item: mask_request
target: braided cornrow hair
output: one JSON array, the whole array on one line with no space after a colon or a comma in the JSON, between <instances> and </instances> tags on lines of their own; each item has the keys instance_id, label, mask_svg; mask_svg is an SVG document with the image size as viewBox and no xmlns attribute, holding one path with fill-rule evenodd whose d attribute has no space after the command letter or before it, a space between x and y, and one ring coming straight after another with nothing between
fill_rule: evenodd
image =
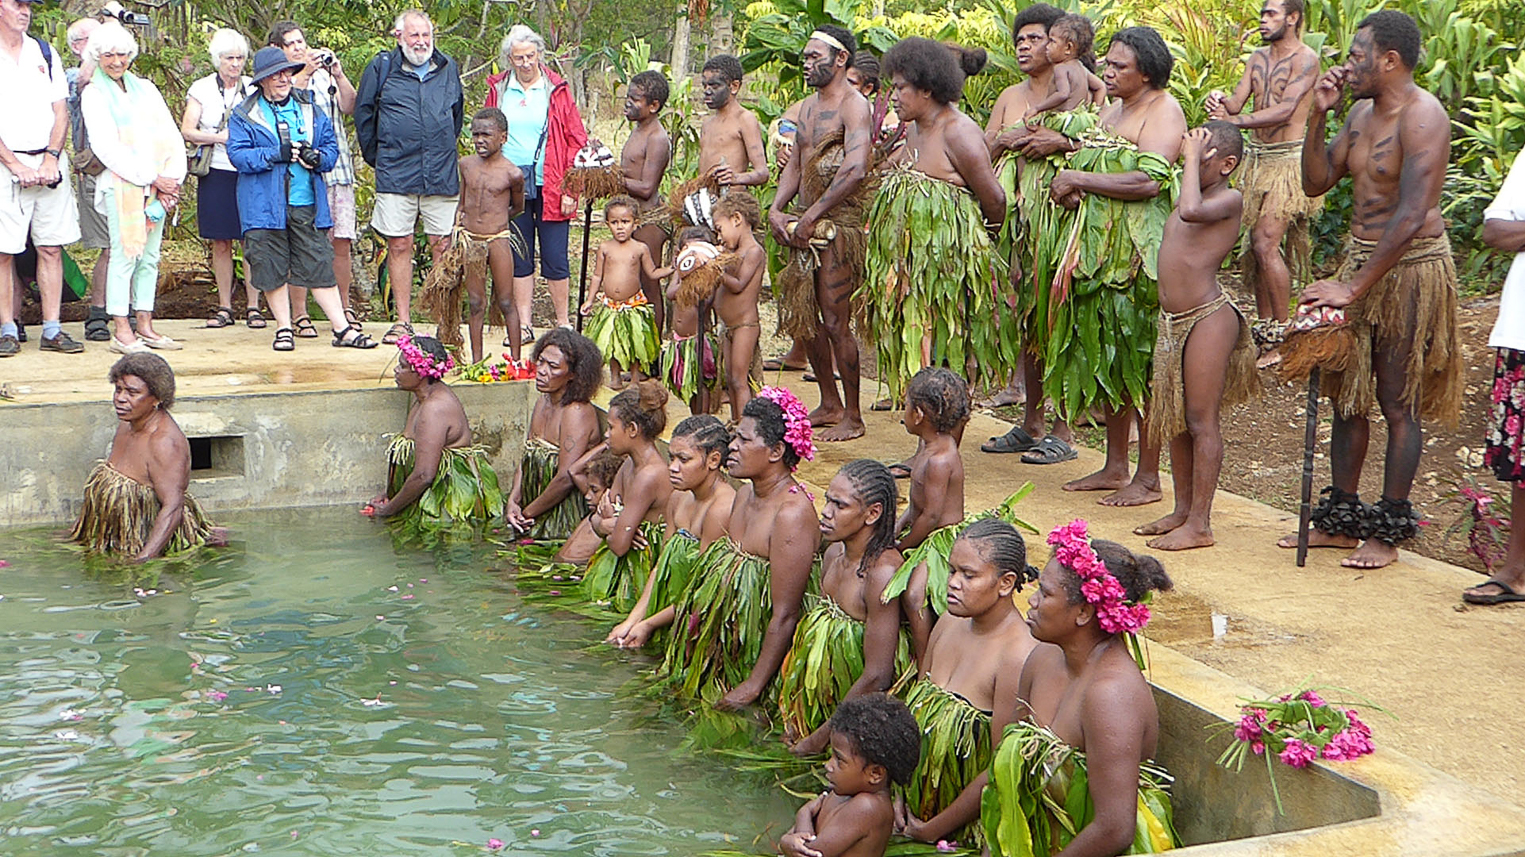
<instances>
[{"instance_id":1,"label":"braided cornrow hair","mask_svg":"<svg viewBox=\"0 0 1525 857\"><path fill-rule=\"evenodd\" d=\"M883 463L870 459L858 459L848 463L839 470L839 474L847 478L865 508L877 503L881 505L881 516L872 526L872 535L866 547L857 571L860 575L886 550L894 547L898 489L893 474Z\"/></svg>"},{"instance_id":2,"label":"braided cornrow hair","mask_svg":"<svg viewBox=\"0 0 1525 857\"><path fill-rule=\"evenodd\" d=\"M731 433L718 418L710 414L702 414L685 418L674 428L673 437L686 437L705 455L718 452L724 457L732 438Z\"/></svg>"},{"instance_id":3,"label":"braided cornrow hair","mask_svg":"<svg viewBox=\"0 0 1525 857\"><path fill-rule=\"evenodd\" d=\"M1036 580L1038 576L1038 570L1028 564L1025 542L1014 526L999 518L986 518L973 522L959 537L977 543L981 557L992 563L1000 574L1013 573L1017 576L1019 591L1023 584Z\"/></svg>"}]
</instances>

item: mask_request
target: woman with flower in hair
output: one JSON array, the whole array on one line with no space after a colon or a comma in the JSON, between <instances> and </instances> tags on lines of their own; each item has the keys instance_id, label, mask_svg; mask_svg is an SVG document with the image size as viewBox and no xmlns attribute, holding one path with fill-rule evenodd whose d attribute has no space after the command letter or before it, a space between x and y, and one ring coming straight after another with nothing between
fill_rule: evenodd
<instances>
[{"instance_id":1,"label":"woman with flower in hair","mask_svg":"<svg viewBox=\"0 0 1525 857\"><path fill-rule=\"evenodd\" d=\"M397 387L414 395L403 432L393 438L388 448L388 486L386 494L374 498L362 512L378 518L393 518L407 526L440 527L460 523L483 523L503 514L504 498L484 447L472 445L473 436L464 408L443 379L455 364L438 339L403 336L396 343L400 355L393 375Z\"/></svg>"},{"instance_id":2,"label":"woman with flower in hair","mask_svg":"<svg viewBox=\"0 0 1525 857\"><path fill-rule=\"evenodd\" d=\"M1169 800L1161 785L1169 784L1169 775L1150 762L1158 746L1159 718L1152 692L1130 651L1128 637L1141 631L1151 617L1147 602L1152 592L1171 589L1171 581L1157 558L1137 555L1118 543L1090 538L1086 520L1078 519L1051 532L1046 540L1055 550L1029 600L1028 624L1042 645L1028 658L1017 691L1027 710L1025 721L1008 726L992 764L982 820L993 855L1016 853L1061 853L1070 857L1110 857L1167 850L1176 846ZM1041 797L1058 790L1051 801ZM1023 814L1016 807L1035 807Z\"/></svg>"},{"instance_id":3,"label":"woman with flower in hair","mask_svg":"<svg viewBox=\"0 0 1525 857\"><path fill-rule=\"evenodd\" d=\"M586 523L602 541L590 560L581 585L581 595L585 601L623 613L629 611L638 600L661 547L663 534L663 515L672 491L667 461L655 444L666 425L667 390L659 380L645 379L613 396L608 409L608 426L603 447L624 459L611 485L588 518Z\"/></svg>"},{"instance_id":4,"label":"woman with flower in hair","mask_svg":"<svg viewBox=\"0 0 1525 857\"><path fill-rule=\"evenodd\" d=\"M640 648L660 629L671 625L676 611L674 602L685 590L703 550L726 535L736 491L722 476L732 434L714 415L704 414L689 417L678 424L669 441L668 475L672 490L664 515L666 525L661 551L638 600L625 619L610 632L605 642L620 648Z\"/></svg>"},{"instance_id":5,"label":"woman with flower in hair","mask_svg":"<svg viewBox=\"0 0 1525 857\"><path fill-rule=\"evenodd\" d=\"M764 698L790 647L806 593L820 536L812 499L792 475L800 460L812 460L815 452L807 409L788 389L766 386L744 408L726 461L730 476L747 482L739 488L732 507L727 538L714 542L701 558L688 587L676 604L677 633L670 635L662 667L680 698L707 702L722 710L737 710Z\"/></svg>"}]
</instances>

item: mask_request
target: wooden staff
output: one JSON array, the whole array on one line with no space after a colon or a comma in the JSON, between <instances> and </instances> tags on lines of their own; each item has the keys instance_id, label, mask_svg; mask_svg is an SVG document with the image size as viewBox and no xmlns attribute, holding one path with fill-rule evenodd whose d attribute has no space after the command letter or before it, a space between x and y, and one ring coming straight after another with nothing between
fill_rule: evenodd
<instances>
[{"instance_id":1,"label":"wooden staff","mask_svg":"<svg viewBox=\"0 0 1525 857\"><path fill-rule=\"evenodd\" d=\"M1296 559L1297 567L1304 567L1308 551L1315 446L1317 442L1317 418L1320 378L1320 369L1316 366L1309 372L1306 412L1305 435Z\"/></svg>"},{"instance_id":2,"label":"wooden staff","mask_svg":"<svg viewBox=\"0 0 1525 857\"><path fill-rule=\"evenodd\" d=\"M581 308L586 300L587 271L593 202L590 198L585 205L584 232L582 239L582 252L579 276L579 290L576 314L576 328L579 333L583 331L584 318Z\"/></svg>"}]
</instances>

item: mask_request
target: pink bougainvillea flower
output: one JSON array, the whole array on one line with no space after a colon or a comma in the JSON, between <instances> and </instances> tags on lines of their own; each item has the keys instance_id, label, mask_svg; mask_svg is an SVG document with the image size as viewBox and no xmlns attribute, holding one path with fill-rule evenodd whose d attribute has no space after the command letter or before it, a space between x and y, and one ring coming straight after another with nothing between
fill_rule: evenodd
<instances>
[{"instance_id":1,"label":"pink bougainvillea flower","mask_svg":"<svg viewBox=\"0 0 1525 857\"><path fill-rule=\"evenodd\" d=\"M1319 752L1317 748L1297 738L1289 738L1279 756L1283 763L1295 768L1303 768L1318 758Z\"/></svg>"},{"instance_id":2,"label":"pink bougainvillea flower","mask_svg":"<svg viewBox=\"0 0 1525 857\"><path fill-rule=\"evenodd\" d=\"M939 840L936 844L936 850L940 852L952 852L957 850L957 842L948 840Z\"/></svg>"},{"instance_id":3,"label":"pink bougainvillea flower","mask_svg":"<svg viewBox=\"0 0 1525 857\"><path fill-rule=\"evenodd\" d=\"M401 596L401 600L411 600L415 598L415 596L411 594Z\"/></svg>"},{"instance_id":4,"label":"pink bougainvillea flower","mask_svg":"<svg viewBox=\"0 0 1525 857\"><path fill-rule=\"evenodd\" d=\"M541 833L540 829L536 828L530 831L532 837L539 837Z\"/></svg>"},{"instance_id":5,"label":"pink bougainvillea flower","mask_svg":"<svg viewBox=\"0 0 1525 857\"><path fill-rule=\"evenodd\" d=\"M505 844L502 840L495 838L490 838L487 843L487 847L489 850L496 851L504 848Z\"/></svg>"},{"instance_id":6,"label":"pink bougainvillea flower","mask_svg":"<svg viewBox=\"0 0 1525 857\"><path fill-rule=\"evenodd\" d=\"M214 702L218 702L219 703L226 699L228 693L216 690L207 691L207 698Z\"/></svg>"}]
</instances>

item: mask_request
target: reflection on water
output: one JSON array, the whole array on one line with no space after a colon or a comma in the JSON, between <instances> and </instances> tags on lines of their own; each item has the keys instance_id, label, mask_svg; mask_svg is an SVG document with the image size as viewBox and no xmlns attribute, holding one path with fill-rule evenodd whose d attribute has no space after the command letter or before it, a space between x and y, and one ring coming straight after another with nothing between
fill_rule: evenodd
<instances>
[{"instance_id":1,"label":"reflection on water","mask_svg":"<svg viewBox=\"0 0 1525 857\"><path fill-rule=\"evenodd\" d=\"M79 556L33 531L0 533L0 635L0 853L225 854L246 851L287 854L471 854L496 837L508 853L538 851L621 855L691 853L785 829L795 806L779 792L679 751L680 730L649 719L649 708L626 687L643 663L610 652L586 651L593 629L525 608L479 548L456 546L431 553L395 549L384 530L344 510L249 514L232 519L235 547L167 570L140 590L87 575Z\"/></svg>"}]
</instances>

